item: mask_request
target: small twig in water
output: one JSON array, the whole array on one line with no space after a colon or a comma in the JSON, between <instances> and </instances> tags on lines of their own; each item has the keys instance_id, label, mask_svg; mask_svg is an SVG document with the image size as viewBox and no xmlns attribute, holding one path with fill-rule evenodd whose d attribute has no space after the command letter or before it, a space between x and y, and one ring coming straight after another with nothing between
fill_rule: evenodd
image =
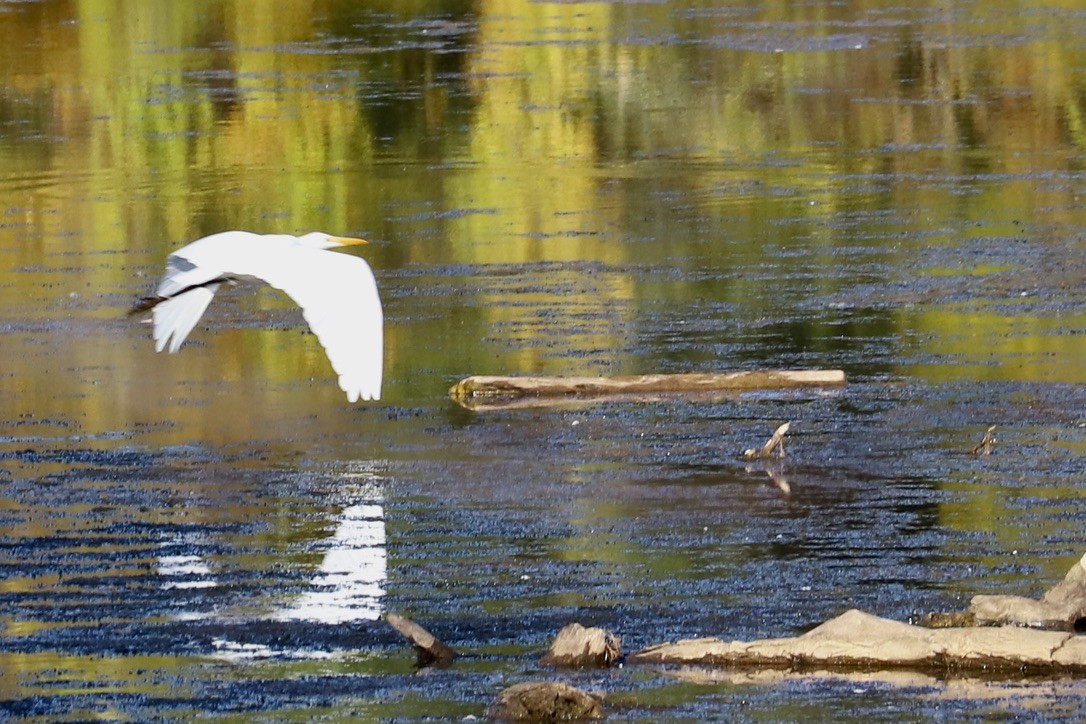
<instances>
[{"instance_id":1,"label":"small twig in water","mask_svg":"<svg viewBox=\"0 0 1086 724\"><path fill-rule=\"evenodd\" d=\"M993 431L998 427L994 425L987 428L986 432L982 440L978 445L971 449L971 454L976 455L983 453L983 455L987 456L991 454L992 445L994 441Z\"/></svg>"},{"instance_id":2,"label":"small twig in water","mask_svg":"<svg viewBox=\"0 0 1086 724\"><path fill-rule=\"evenodd\" d=\"M778 449L778 456L781 458L785 457L784 438L790 427L790 422L786 422L778 427L772 436L760 450L752 448L743 452L742 457L747 460L768 458L772 456L774 449Z\"/></svg>"}]
</instances>

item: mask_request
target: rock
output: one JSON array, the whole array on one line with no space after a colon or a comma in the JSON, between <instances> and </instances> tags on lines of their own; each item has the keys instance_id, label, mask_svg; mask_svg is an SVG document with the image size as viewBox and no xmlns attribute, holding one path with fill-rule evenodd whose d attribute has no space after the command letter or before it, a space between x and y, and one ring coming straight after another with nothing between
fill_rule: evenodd
<instances>
[{"instance_id":1,"label":"rock","mask_svg":"<svg viewBox=\"0 0 1086 724\"><path fill-rule=\"evenodd\" d=\"M486 713L490 718L509 721L534 721L538 722L559 721L595 720L604 718L604 712L599 702L584 691L563 683L553 682L527 682L512 686L502 691Z\"/></svg>"},{"instance_id":2,"label":"rock","mask_svg":"<svg viewBox=\"0 0 1086 724\"><path fill-rule=\"evenodd\" d=\"M441 665L450 663L457 655L455 651L436 638L421 626L406 618L394 613L387 613L386 618L387 622L397 631L409 639L415 648L418 656L418 666L427 666L434 663Z\"/></svg>"},{"instance_id":3,"label":"rock","mask_svg":"<svg viewBox=\"0 0 1086 724\"><path fill-rule=\"evenodd\" d=\"M655 646L630 655L626 660L632 663L652 663L788 667L819 667L845 669L862 667L965 670L1022 669L1086 672L1086 638L1067 633L1012 627L951 628L929 629L882 618L856 610L851 610L798 637L728 642L716 638L689 640Z\"/></svg>"},{"instance_id":4,"label":"rock","mask_svg":"<svg viewBox=\"0 0 1086 724\"><path fill-rule=\"evenodd\" d=\"M977 595L971 600L969 611L974 614L978 625L1004 625L1009 624L1056 630L1079 630L1086 615L1086 555L1068 571L1063 581L1045 593L1040 601L1016 596L994 595Z\"/></svg>"},{"instance_id":5,"label":"rock","mask_svg":"<svg viewBox=\"0 0 1086 724\"><path fill-rule=\"evenodd\" d=\"M551 647L541 660L544 665L572 667L606 667L618 660L621 654L621 639L612 633L602 628L587 628L578 623L571 623L560 631Z\"/></svg>"},{"instance_id":6,"label":"rock","mask_svg":"<svg viewBox=\"0 0 1086 724\"><path fill-rule=\"evenodd\" d=\"M962 612L934 612L926 614L921 620L920 625L929 628L955 628L976 626L977 624L974 614L968 611Z\"/></svg>"}]
</instances>

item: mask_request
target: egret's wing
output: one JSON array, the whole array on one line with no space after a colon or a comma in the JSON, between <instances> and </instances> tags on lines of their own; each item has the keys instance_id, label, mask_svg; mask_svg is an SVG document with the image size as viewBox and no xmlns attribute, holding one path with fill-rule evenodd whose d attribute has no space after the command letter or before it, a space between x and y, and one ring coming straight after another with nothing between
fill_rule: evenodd
<instances>
[{"instance_id":1,"label":"egret's wing","mask_svg":"<svg viewBox=\"0 0 1086 724\"><path fill-rule=\"evenodd\" d=\"M168 256L166 262L166 271L156 290L158 296L169 298L193 287L198 287L219 280L222 275L217 263L207 263L197 264L189 259L187 250L191 250L196 247L195 243ZM206 252L202 254L192 254L198 258L207 256Z\"/></svg>"},{"instance_id":2,"label":"egret's wing","mask_svg":"<svg viewBox=\"0 0 1086 724\"><path fill-rule=\"evenodd\" d=\"M153 309L153 337L155 341L156 351L161 351L168 346L169 352L176 352L202 315L211 301L220 284L216 283L190 289L179 295L158 303Z\"/></svg>"},{"instance_id":3,"label":"egret's wing","mask_svg":"<svg viewBox=\"0 0 1086 724\"><path fill-rule=\"evenodd\" d=\"M218 287L217 282L221 276L219 269L213 265L199 265L190 261L183 250L167 257L166 272L159 284L156 293L159 299L153 308L153 336L158 352L167 347L172 354L178 350L206 309ZM185 249L193 249L192 244Z\"/></svg>"},{"instance_id":4,"label":"egret's wing","mask_svg":"<svg viewBox=\"0 0 1086 724\"><path fill-rule=\"evenodd\" d=\"M369 265L361 258L329 251L302 247L293 247L288 250L263 256L244 269L230 270L258 277L286 293L301 307L305 320L322 345L339 379L339 384L350 401L380 399L383 365L383 316L375 279Z\"/></svg>"}]
</instances>

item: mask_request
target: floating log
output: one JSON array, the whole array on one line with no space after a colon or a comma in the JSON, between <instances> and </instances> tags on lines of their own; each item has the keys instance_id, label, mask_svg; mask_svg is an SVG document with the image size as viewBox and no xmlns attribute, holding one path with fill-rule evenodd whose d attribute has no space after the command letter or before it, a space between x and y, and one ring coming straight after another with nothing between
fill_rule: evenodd
<instances>
[{"instance_id":1,"label":"floating log","mask_svg":"<svg viewBox=\"0 0 1086 724\"><path fill-rule=\"evenodd\" d=\"M1070 633L1013 627L925 628L883 618L853 609L798 637L727 642L717 638L687 640L655 646L629 655L629 663L647 663L800 669L811 668L838 670L884 668L935 670L1020 671L1024 670L1086 673L1086 638Z\"/></svg>"},{"instance_id":2,"label":"floating log","mask_svg":"<svg viewBox=\"0 0 1086 724\"><path fill-rule=\"evenodd\" d=\"M527 682L514 685L502 691L487 712L489 718L499 720L544 722L598 720L604 718L604 712L598 701L584 691L563 683L553 682Z\"/></svg>"},{"instance_id":3,"label":"floating log","mask_svg":"<svg viewBox=\"0 0 1086 724\"><path fill-rule=\"evenodd\" d=\"M419 667L436 663L442 666L451 662L457 656L456 652L438 639L420 625L404 617L394 613L388 613L385 620L398 632L407 638L413 645L417 653Z\"/></svg>"},{"instance_id":4,"label":"floating log","mask_svg":"<svg viewBox=\"0 0 1086 724\"><path fill-rule=\"evenodd\" d=\"M538 404L552 404L556 400L625 396L645 396L729 392L762 389L839 386L846 384L846 374L840 370L786 370L782 371L746 371L723 373L664 374L631 376L599 377L474 376L463 379L450 389L450 396L465 406L476 409L479 399L513 401L529 398Z\"/></svg>"},{"instance_id":5,"label":"floating log","mask_svg":"<svg viewBox=\"0 0 1086 724\"><path fill-rule=\"evenodd\" d=\"M574 667L604 667L609 666L618 660L621 654L621 640L611 632L597 627L587 628L578 623L570 623L560 631L551 647L541 661L544 665Z\"/></svg>"}]
</instances>

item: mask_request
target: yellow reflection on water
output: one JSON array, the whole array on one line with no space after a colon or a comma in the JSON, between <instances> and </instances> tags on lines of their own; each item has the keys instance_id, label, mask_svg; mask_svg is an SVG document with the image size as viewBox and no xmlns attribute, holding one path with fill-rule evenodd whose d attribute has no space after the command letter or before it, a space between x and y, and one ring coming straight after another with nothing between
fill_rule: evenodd
<instances>
[{"instance_id":1,"label":"yellow reflection on water","mask_svg":"<svg viewBox=\"0 0 1086 724\"><path fill-rule=\"evenodd\" d=\"M1068 332L1086 326L1086 314L1079 312L1054 317L1028 313L1018 315L976 309L973 305L945 304L932 306L932 310L909 315L910 326L918 331L922 347L938 362L914 367L913 372L933 381L972 380L1029 380L1074 384L1086 380L1083 362L1086 358L1086 336Z\"/></svg>"},{"instance_id":2,"label":"yellow reflection on water","mask_svg":"<svg viewBox=\"0 0 1086 724\"><path fill-rule=\"evenodd\" d=\"M551 279L533 289L476 284L437 318L426 293L389 296L394 323L387 336L391 400L407 389L442 390L455 375L476 372L642 372L634 331L660 303L728 302L746 320L787 313L798 293L767 294L760 279L708 286L678 274L658 282L656 268L701 272L773 263L780 277L814 276L804 295L821 297L849 285L847 248L859 246L906 270L925 241L977 223L998 234L1023 221L1058 241L1076 233L1082 214L1073 177L1084 140L1080 98L1086 82L1086 49L1067 41L1060 19L1068 4L999 3L972 17L944 13L939 3L897 8L894 23L871 23L887 9L880 3L688 7L683 4L479 2L466 11L427 1L381 8L393 12L382 37L369 11L331 2L207 1L200 10L84 0L76 3L19 4L0 15L0 78L11 122L0 136L0 267L6 274L0 297L10 320L72 320L55 351L42 346L52 327L6 338L20 349L0 387L12 400L86 420L89 430L178 408L177 419L243 435L276 429L273 413L257 423L240 418L221 397L258 400L274 411L312 398L279 390L301 379L322 404L334 404L335 390L318 346L297 331L249 329L204 334L177 359L145 354L145 331L117 321L128 301L151 288L167 251L203 234L227 228L299 231L315 228L372 236L380 242L367 252L387 290L396 291L395 272L438 264L528 265ZM1082 343L1059 330L1082 325L1081 316L1015 315L1003 331L994 312L963 313L936 300L919 315L895 308L887 317L899 334L930 333L930 354L951 361L922 375L1081 381ZM817 243L821 253L789 262L768 250ZM582 262L605 265L593 279L582 269L546 266ZM408 23L423 18L443 32L426 36ZM1008 267L999 260L968 272L983 277ZM266 295L249 305L280 310L287 304ZM504 345L472 343L486 338L517 340Z\"/></svg>"}]
</instances>

